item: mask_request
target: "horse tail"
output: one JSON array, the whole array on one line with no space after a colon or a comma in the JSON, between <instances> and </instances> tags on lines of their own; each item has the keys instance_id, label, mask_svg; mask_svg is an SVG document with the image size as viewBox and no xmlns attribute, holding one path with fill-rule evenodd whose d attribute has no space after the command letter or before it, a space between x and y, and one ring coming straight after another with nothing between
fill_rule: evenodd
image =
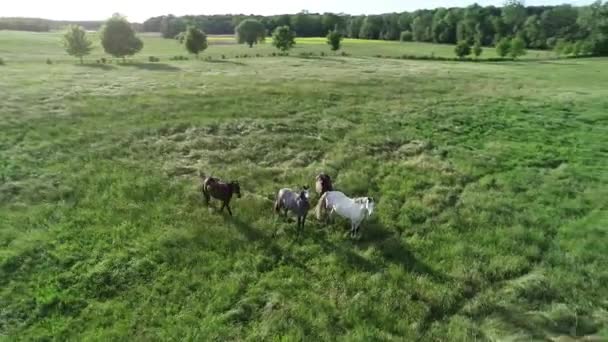
<instances>
[{"instance_id":1,"label":"horse tail","mask_svg":"<svg viewBox=\"0 0 608 342\"><path fill-rule=\"evenodd\" d=\"M279 213L281 205L280 207L280 201L277 197L277 199L274 204L274 211L278 213Z\"/></svg>"},{"instance_id":2,"label":"horse tail","mask_svg":"<svg viewBox=\"0 0 608 342\"><path fill-rule=\"evenodd\" d=\"M328 192L325 192L320 198L318 203L315 209L315 213L318 220L321 220L327 208L327 198Z\"/></svg>"}]
</instances>

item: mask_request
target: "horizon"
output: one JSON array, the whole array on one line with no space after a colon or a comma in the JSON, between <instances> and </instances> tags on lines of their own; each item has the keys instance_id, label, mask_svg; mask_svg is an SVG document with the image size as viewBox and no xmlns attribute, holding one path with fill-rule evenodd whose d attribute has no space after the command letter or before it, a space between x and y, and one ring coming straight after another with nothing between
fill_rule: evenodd
<instances>
[{"instance_id":1,"label":"horizon","mask_svg":"<svg viewBox=\"0 0 608 342\"><path fill-rule=\"evenodd\" d=\"M267 16L286 14L293 14L306 10L311 13L331 13L353 15L369 15L398 12L410 12L422 9L427 9L457 7L465 7L476 3L482 6L493 6L500 7L504 4L503 0L470 1L456 0L436 0L426 1L416 0L404 5L397 0L384 1L380 4L376 3L357 2L353 3L346 0L339 0L328 3L318 0L308 1L306 7L291 3L286 4L275 0L268 0L251 3L238 0L230 0L217 4L208 5L204 8L199 4L190 0L169 4L158 4L142 6L138 1L125 2L116 0L110 0L103 3L94 3L85 10L66 11L65 8L73 8L74 0L59 0L51 4L35 4L37 0L25 0L18 3L9 4L8 8L4 8L2 18L34 18L61 21L104 21L114 13L119 13L132 22L141 23L150 18L171 14L178 16L191 15L244 15ZM556 1L551 0L524 1L526 6L552 6L565 4L575 6L583 6L593 3L593 0Z\"/></svg>"}]
</instances>

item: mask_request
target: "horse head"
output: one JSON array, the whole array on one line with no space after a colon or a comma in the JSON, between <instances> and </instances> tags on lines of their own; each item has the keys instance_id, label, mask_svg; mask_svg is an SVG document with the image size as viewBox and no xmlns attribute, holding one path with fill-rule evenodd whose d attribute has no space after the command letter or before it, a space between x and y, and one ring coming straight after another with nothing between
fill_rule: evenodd
<instances>
[{"instance_id":1,"label":"horse head","mask_svg":"<svg viewBox=\"0 0 608 342\"><path fill-rule=\"evenodd\" d=\"M240 185L238 181L233 181L229 184L231 189L231 190L233 194L236 194L238 198L242 198L241 197Z\"/></svg>"},{"instance_id":2,"label":"horse head","mask_svg":"<svg viewBox=\"0 0 608 342\"><path fill-rule=\"evenodd\" d=\"M307 201L309 200L309 187L307 186L303 186L302 189L303 189L300 193L300 199Z\"/></svg>"},{"instance_id":3,"label":"horse head","mask_svg":"<svg viewBox=\"0 0 608 342\"><path fill-rule=\"evenodd\" d=\"M367 197L365 203L365 208L367 209L368 215L369 216L371 216L375 208L375 203L373 198L371 197Z\"/></svg>"}]
</instances>

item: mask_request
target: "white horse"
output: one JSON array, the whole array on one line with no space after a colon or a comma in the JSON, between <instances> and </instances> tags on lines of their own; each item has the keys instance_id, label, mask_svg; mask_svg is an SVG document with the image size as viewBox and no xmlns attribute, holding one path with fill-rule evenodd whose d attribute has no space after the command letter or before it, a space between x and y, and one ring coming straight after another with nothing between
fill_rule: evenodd
<instances>
[{"instance_id":1,"label":"white horse","mask_svg":"<svg viewBox=\"0 0 608 342\"><path fill-rule=\"evenodd\" d=\"M316 208L316 213L317 219L321 220L329 210L329 214L335 213L351 221L351 229L350 231L351 237L355 237L358 233L361 222L367 218L373 213L375 205L373 198L369 197L363 197L351 199L341 192L337 191L328 191L322 195Z\"/></svg>"}]
</instances>

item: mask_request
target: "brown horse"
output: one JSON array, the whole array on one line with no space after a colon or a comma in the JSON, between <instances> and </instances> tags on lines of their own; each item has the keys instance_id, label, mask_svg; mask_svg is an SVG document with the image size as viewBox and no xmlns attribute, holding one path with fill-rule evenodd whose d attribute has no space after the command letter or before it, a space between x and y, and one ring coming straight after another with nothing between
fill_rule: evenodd
<instances>
[{"instance_id":1,"label":"brown horse","mask_svg":"<svg viewBox=\"0 0 608 342\"><path fill-rule=\"evenodd\" d=\"M324 173L320 173L316 178L315 189L319 196L323 195L324 193L329 191L333 191L333 187L332 183L331 178L330 176Z\"/></svg>"},{"instance_id":2,"label":"brown horse","mask_svg":"<svg viewBox=\"0 0 608 342\"><path fill-rule=\"evenodd\" d=\"M223 182L216 178L200 176L204 179L203 182L202 189L201 189L207 205L208 205L211 197L219 200L223 202L220 212L225 208L227 208L229 215L232 216L232 213L229 205L232 198L233 194L236 194L239 199L241 196L239 183L237 181L233 181L228 183Z\"/></svg>"}]
</instances>

